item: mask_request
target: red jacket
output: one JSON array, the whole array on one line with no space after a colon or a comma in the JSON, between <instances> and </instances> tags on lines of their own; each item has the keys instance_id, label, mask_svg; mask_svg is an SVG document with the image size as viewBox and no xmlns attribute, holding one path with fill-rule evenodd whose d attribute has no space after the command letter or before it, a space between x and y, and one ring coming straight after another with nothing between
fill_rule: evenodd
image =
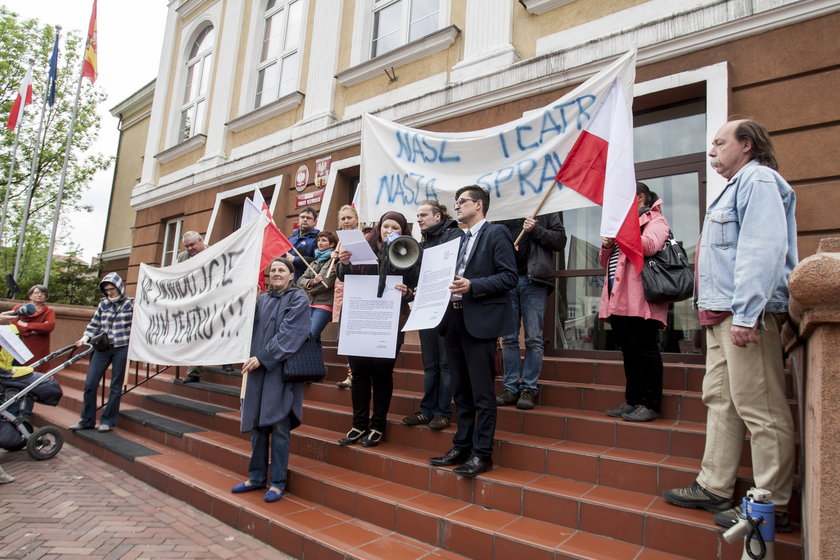
<instances>
[{"instance_id":1,"label":"red jacket","mask_svg":"<svg viewBox=\"0 0 840 560\"><path fill-rule=\"evenodd\" d=\"M639 273L623 252L620 251L612 290L610 294L608 278L605 278L600 304L599 318L608 322L611 315L638 317L657 320L665 327L667 320L668 303L652 304L645 301L641 277ZM644 256L651 256L660 250L668 237L670 226L660 210L662 199L655 202L649 211L639 216L640 225L642 229L641 242ZM607 270L612 247L608 250L601 248L599 255L599 263Z\"/></svg>"},{"instance_id":2,"label":"red jacket","mask_svg":"<svg viewBox=\"0 0 840 560\"><path fill-rule=\"evenodd\" d=\"M18 327L21 339L34 356L27 364L32 363L46 356L50 353L50 333L55 329L55 315L54 310L45 305L42 309L35 314L29 317L19 317L12 322ZM20 308L23 304L19 304L14 307L15 311ZM26 328L20 325L21 321L27 324Z\"/></svg>"}]
</instances>

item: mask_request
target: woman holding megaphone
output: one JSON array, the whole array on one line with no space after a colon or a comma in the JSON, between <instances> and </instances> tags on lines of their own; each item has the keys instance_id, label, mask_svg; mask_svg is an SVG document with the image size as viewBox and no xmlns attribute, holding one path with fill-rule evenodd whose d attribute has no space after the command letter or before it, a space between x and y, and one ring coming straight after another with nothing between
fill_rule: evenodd
<instances>
[{"instance_id":1,"label":"woman holding megaphone","mask_svg":"<svg viewBox=\"0 0 840 560\"><path fill-rule=\"evenodd\" d=\"M393 389L393 371L396 358L349 356L349 361L353 376L351 395L353 410L352 427L345 437L339 439L340 445L350 445L359 442L366 447L377 446L383 441ZM385 212L365 237L379 260L379 265L353 265L351 261L352 253L344 248L339 254L338 278L343 281L346 275L353 274L385 275L394 274L403 275L403 283L396 286L403 294L399 329L404 323L409 311L408 302L418 281L419 263L404 270L392 266L388 257L388 241L392 234L401 235L408 234L407 220L400 212ZM398 332L396 355L404 339L403 332ZM373 406L371 414L371 398Z\"/></svg>"}]
</instances>

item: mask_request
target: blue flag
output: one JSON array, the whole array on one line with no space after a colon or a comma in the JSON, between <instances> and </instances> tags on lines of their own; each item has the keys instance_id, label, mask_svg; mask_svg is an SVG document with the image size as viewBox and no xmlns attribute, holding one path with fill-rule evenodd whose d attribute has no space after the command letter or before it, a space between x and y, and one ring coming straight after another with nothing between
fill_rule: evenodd
<instances>
[{"instance_id":1,"label":"blue flag","mask_svg":"<svg viewBox=\"0 0 840 560\"><path fill-rule=\"evenodd\" d=\"M55 101L57 74L59 34L57 30L55 38L54 47L50 60L48 83L49 93L48 103L51 108Z\"/></svg>"}]
</instances>

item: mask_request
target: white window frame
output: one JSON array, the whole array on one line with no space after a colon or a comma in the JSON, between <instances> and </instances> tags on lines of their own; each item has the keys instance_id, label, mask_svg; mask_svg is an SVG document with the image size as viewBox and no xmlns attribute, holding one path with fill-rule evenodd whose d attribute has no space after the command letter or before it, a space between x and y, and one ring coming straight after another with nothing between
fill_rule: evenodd
<instances>
[{"instance_id":1,"label":"white window frame","mask_svg":"<svg viewBox=\"0 0 840 560\"><path fill-rule=\"evenodd\" d=\"M271 214L275 217L275 210L282 191L283 179L283 175L279 175L258 182L229 190L217 193L213 209L206 234L204 238L207 245L211 243L215 222L221 205L226 199L245 194L250 198L255 189L261 189L274 186L270 197L266 199Z\"/></svg>"},{"instance_id":2,"label":"white window frame","mask_svg":"<svg viewBox=\"0 0 840 560\"><path fill-rule=\"evenodd\" d=\"M256 65L253 78L253 92L250 98L251 107L255 109L263 107L298 90L299 86L302 67L302 47L305 36L306 18L306 12L307 6L305 0L278 0L277 5L268 13L266 7L269 0L262 0L262 9L259 13L258 26L259 33L254 35L257 39L256 50ZM262 45L265 40L265 23L268 18L280 12L285 12L282 20L283 34L283 42L285 43L288 30L288 23L289 9L292 4L298 4L301 14L301 19L299 23L297 41L294 49L282 49L265 61L260 61ZM271 66L273 64L278 64L278 74L277 93L272 99L264 100L257 106L257 86L260 71ZM294 79L294 85L291 90L280 95L280 84L282 80L282 70L283 60L293 55L297 55L298 59L297 73Z\"/></svg>"},{"instance_id":3,"label":"white window frame","mask_svg":"<svg viewBox=\"0 0 840 560\"><path fill-rule=\"evenodd\" d=\"M165 236L163 246L163 252L161 258L161 267L168 266L176 263L180 248L184 220L183 216L178 218L171 219L166 222L165 229ZM174 234L170 233L174 225ZM167 255L171 256L167 259Z\"/></svg>"},{"instance_id":4,"label":"white window frame","mask_svg":"<svg viewBox=\"0 0 840 560\"><path fill-rule=\"evenodd\" d=\"M181 106L178 112L178 143L186 141L195 136L206 132L208 102L212 77L212 70L216 32L216 28L210 25L205 25L191 42L190 51L201 35L209 30L213 35L213 41L209 47L196 53L194 57L188 59L185 64L186 69L182 92L190 85L191 69L193 75L198 74L198 81L199 87L197 92L190 92L191 97L186 100L182 99ZM184 137L182 127L183 115L188 112L190 116L189 133ZM198 106L204 103L204 115L198 115ZM197 126L200 121L201 126Z\"/></svg>"},{"instance_id":5,"label":"white window frame","mask_svg":"<svg viewBox=\"0 0 840 560\"><path fill-rule=\"evenodd\" d=\"M399 0L357 0L354 21L353 39L351 51L351 67L371 59L374 18L374 11L380 9ZM451 0L439 0L438 22L437 31L441 30L450 25L451 21ZM404 41L400 46L411 44ZM404 31L407 35L407 26ZM404 10L407 14L410 10ZM422 41L421 37L416 41ZM387 56L387 53L379 56Z\"/></svg>"},{"instance_id":6,"label":"white window frame","mask_svg":"<svg viewBox=\"0 0 840 560\"><path fill-rule=\"evenodd\" d=\"M208 25L213 25L215 32L215 39L212 50L213 54L217 54L220 37L221 2L217 1L192 21L184 25L180 35L182 39L178 47L176 60L178 61L171 91L171 106L165 145L169 148L183 142L179 136L181 110L184 106L183 97L186 85L187 71L187 61L193 44L201 31ZM215 77L215 73L211 67L208 86L207 105L208 116L212 103L212 87ZM214 64L218 58L214 55Z\"/></svg>"}]
</instances>

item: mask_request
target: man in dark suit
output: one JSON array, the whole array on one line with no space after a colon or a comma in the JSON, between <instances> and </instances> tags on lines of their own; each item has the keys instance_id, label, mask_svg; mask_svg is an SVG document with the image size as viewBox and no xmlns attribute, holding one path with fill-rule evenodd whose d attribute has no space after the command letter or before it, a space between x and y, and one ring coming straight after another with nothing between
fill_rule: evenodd
<instances>
[{"instance_id":1,"label":"man in dark suit","mask_svg":"<svg viewBox=\"0 0 840 560\"><path fill-rule=\"evenodd\" d=\"M444 338L450 362L451 384L457 409L457 430L453 438L454 447L443 456L430 458L430 464L438 466L460 466L453 472L466 477L474 477L492 468L492 453L496 422L497 405L494 391L496 339L513 330L513 317L510 293L518 284L513 240L507 227L487 222L485 218L490 202L489 192L476 185L458 189L454 208L459 221L468 227L459 251L455 278L450 287L451 302L440 328Z\"/></svg>"}]
</instances>

